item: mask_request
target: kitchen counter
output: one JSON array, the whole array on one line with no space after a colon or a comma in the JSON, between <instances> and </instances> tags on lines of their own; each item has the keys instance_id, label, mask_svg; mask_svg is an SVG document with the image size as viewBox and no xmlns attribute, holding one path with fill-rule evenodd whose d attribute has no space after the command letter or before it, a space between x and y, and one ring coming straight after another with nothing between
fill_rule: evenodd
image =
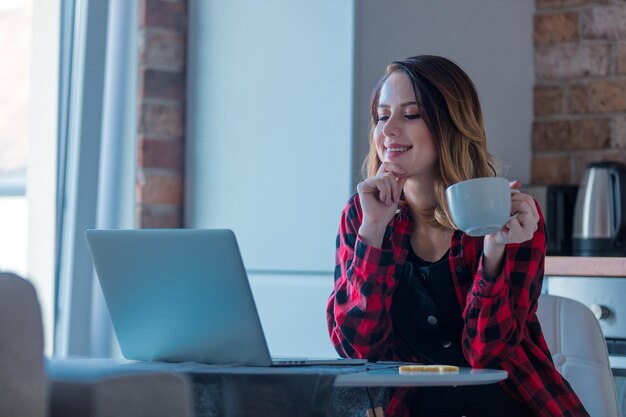
<instances>
[{"instance_id":1,"label":"kitchen counter","mask_svg":"<svg viewBox=\"0 0 626 417\"><path fill-rule=\"evenodd\" d=\"M592 277L596 276L607 277L626 277L626 257L588 257L566 256L547 256L545 263L545 276L579 276Z\"/></svg>"}]
</instances>

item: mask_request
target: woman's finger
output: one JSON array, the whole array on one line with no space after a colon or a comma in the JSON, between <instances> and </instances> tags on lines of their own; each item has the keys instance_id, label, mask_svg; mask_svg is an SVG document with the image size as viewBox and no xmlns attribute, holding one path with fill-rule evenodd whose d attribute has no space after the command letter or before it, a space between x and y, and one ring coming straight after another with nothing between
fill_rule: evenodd
<instances>
[{"instance_id":1,"label":"woman's finger","mask_svg":"<svg viewBox=\"0 0 626 417\"><path fill-rule=\"evenodd\" d=\"M393 203L395 203L399 202L399 195L400 193L398 183L396 178L393 174L387 173L389 174L386 174L385 178L388 182L391 190L391 198Z\"/></svg>"},{"instance_id":2,"label":"woman's finger","mask_svg":"<svg viewBox=\"0 0 626 417\"><path fill-rule=\"evenodd\" d=\"M363 181L357 185L357 191L360 193L370 193L379 192L377 184L378 178L376 177L372 177L374 178L369 178Z\"/></svg>"},{"instance_id":3,"label":"woman's finger","mask_svg":"<svg viewBox=\"0 0 626 417\"><path fill-rule=\"evenodd\" d=\"M505 225L507 230L505 234L507 239L511 243L519 243L523 240L521 240L525 234L522 226L517 218L513 218ZM527 238L522 241L528 240Z\"/></svg>"},{"instance_id":4,"label":"woman's finger","mask_svg":"<svg viewBox=\"0 0 626 417\"><path fill-rule=\"evenodd\" d=\"M379 168L377 176L388 175L390 176L390 180L394 182L390 183L391 186L393 202L399 202L402 188L404 181L400 187L396 186L398 180L406 175L406 170L394 163L390 162L383 162Z\"/></svg>"},{"instance_id":5,"label":"woman's finger","mask_svg":"<svg viewBox=\"0 0 626 417\"><path fill-rule=\"evenodd\" d=\"M517 202L525 202L529 210L537 220L539 219L539 215L534 199L529 195L525 193L516 193L518 194L512 196L512 203Z\"/></svg>"},{"instance_id":6,"label":"woman's finger","mask_svg":"<svg viewBox=\"0 0 626 417\"><path fill-rule=\"evenodd\" d=\"M388 201L390 190L389 191L389 186L386 181L382 178L378 177L376 181L376 185L379 191L379 200L383 203L387 205L388 205Z\"/></svg>"},{"instance_id":7,"label":"woman's finger","mask_svg":"<svg viewBox=\"0 0 626 417\"><path fill-rule=\"evenodd\" d=\"M395 202L396 186L397 186L394 175L390 173L386 173L380 178L384 181L387 191L388 191L387 196L386 204L391 205Z\"/></svg>"},{"instance_id":8,"label":"woman's finger","mask_svg":"<svg viewBox=\"0 0 626 417\"><path fill-rule=\"evenodd\" d=\"M407 177L401 177L397 179L398 188L398 192L397 197L398 202L400 201L401 193L402 195L403 188L407 180Z\"/></svg>"},{"instance_id":9,"label":"woman's finger","mask_svg":"<svg viewBox=\"0 0 626 417\"><path fill-rule=\"evenodd\" d=\"M385 202L385 204L389 206L393 203L393 191L391 182L389 178L385 176L382 180L386 188L387 192L387 196Z\"/></svg>"},{"instance_id":10,"label":"woman's finger","mask_svg":"<svg viewBox=\"0 0 626 417\"><path fill-rule=\"evenodd\" d=\"M535 217L535 211L532 206L527 199L523 198L512 198L511 206L511 210L513 213L518 212L528 213L534 217Z\"/></svg>"},{"instance_id":11,"label":"woman's finger","mask_svg":"<svg viewBox=\"0 0 626 417\"><path fill-rule=\"evenodd\" d=\"M534 202L525 199L521 200L515 201L512 204L512 211L515 212L525 213L529 214L532 219L532 221L537 222L539 221L539 216L535 206Z\"/></svg>"},{"instance_id":12,"label":"woman's finger","mask_svg":"<svg viewBox=\"0 0 626 417\"><path fill-rule=\"evenodd\" d=\"M407 178L398 177L398 174L390 171L386 171L378 174L374 177L365 180L357 185L357 191L360 193L375 193L378 200L389 206L400 201L402 190ZM387 167L393 169L392 165Z\"/></svg>"},{"instance_id":13,"label":"woman's finger","mask_svg":"<svg viewBox=\"0 0 626 417\"><path fill-rule=\"evenodd\" d=\"M400 198L401 190L398 184L398 180L394 174L387 172L378 176L387 184L387 188L389 192L389 197L390 203L398 203Z\"/></svg>"},{"instance_id":14,"label":"woman's finger","mask_svg":"<svg viewBox=\"0 0 626 417\"><path fill-rule=\"evenodd\" d=\"M509 187L512 189L517 190L521 189L522 185L520 181L516 180L514 180L509 182Z\"/></svg>"},{"instance_id":15,"label":"woman's finger","mask_svg":"<svg viewBox=\"0 0 626 417\"><path fill-rule=\"evenodd\" d=\"M522 243L530 240L533 236L537 228L536 222L532 221L525 221L524 215L520 215L510 221L507 225L510 231L509 236L511 243Z\"/></svg>"},{"instance_id":16,"label":"woman's finger","mask_svg":"<svg viewBox=\"0 0 626 417\"><path fill-rule=\"evenodd\" d=\"M516 219L519 223L524 229L528 228L532 228L534 223L536 226L536 222L532 216L528 213L519 213L516 217Z\"/></svg>"}]
</instances>

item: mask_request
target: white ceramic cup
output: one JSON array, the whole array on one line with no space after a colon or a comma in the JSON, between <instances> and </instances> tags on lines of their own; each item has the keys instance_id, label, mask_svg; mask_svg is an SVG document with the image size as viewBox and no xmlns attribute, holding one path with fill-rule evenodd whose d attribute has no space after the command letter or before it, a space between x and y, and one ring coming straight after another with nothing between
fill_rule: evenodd
<instances>
[{"instance_id":1,"label":"white ceramic cup","mask_svg":"<svg viewBox=\"0 0 626 417\"><path fill-rule=\"evenodd\" d=\"M500 177L484 177L463 181L450 186L445 190L451 217L457 228L471 236L484 236L498 231L510 220L511 202L511 193L518 191L510 189L508 180Z\"/></svg>"}]
</instances>

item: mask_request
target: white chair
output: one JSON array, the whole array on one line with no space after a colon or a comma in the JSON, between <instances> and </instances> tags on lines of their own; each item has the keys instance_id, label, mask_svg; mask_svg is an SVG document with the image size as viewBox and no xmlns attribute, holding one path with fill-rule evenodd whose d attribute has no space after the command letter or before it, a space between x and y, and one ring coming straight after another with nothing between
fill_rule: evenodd
<instances>
[{"instance_id":1,"label":"white chair","mask_svg":"<svg viewBox=\"0 0 626 417\"><path fill-rule=\"evenodd\" d=\"M577 301L562 297L543 294L539 300L537 315L555 364L560 373L566 378L592 417L619 417L618 403L614 381L608 358L608 353L605 340L597 320L589 308Z\"/></svg>"}]
</instances>

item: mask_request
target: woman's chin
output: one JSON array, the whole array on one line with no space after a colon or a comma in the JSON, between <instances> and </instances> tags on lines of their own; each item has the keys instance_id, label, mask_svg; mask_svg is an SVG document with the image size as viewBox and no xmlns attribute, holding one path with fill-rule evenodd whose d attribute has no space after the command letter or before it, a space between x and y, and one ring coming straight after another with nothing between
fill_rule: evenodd
<instances>
[{"instance_id":1,"label":"woman's chin","mask_svg":"<svg viewBox=\"0 0 626 417\"><path fill-rule=\"evenodd\" d=\"M385 157L383 160L384 162L393 164L394 165L406 171L407 170L405 165L396 158Z\"/></svg>"}]
</instances>

